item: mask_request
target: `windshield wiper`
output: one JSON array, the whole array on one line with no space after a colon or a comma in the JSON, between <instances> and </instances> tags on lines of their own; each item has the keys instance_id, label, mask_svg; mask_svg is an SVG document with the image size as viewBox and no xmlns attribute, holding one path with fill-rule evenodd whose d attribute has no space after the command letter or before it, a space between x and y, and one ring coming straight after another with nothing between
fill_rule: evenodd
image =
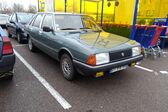
<instances>
[{"instance_id":1,"label":"windshield wiper","mask_svg":"<svg viewBox=\"0 0 168 112\"><path fill-rule=\"evenodd\" d=\"M90 28L79 28L81 29L85 29L83 30L88 29L92 29Z\"/></svg>"},{"instance_id":2,"label":"windshield wiper","mask_svg":"<svg viewBox=\"0 0 168 112\"><path fill-rule=\"evenodd\" d=\"M93 30L93 32L102 32L102 30Z\"/></svg>"},{"instance_id":3,"label":"windshield wiper","mask_svg":"<svg viewBox=\"0 0 168 112\"><path fill-rule=\"evenodd\" d=\"M62 30L78 30L75 28L61 28L63 29L59 29Z\"/></svg>"}]
</instances>

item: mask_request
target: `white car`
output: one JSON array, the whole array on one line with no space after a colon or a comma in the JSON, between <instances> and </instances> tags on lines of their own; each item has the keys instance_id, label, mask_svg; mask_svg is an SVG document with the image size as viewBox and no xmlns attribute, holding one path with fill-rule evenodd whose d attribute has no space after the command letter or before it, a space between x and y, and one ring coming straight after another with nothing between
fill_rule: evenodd
<instances>
[{"instance_id":1,"label":"white car","mask_svg":"<svg viewBox=\"0 0 168 112\"><path fill-rule=\"evenodd\" d=\"M0 14L0 26L2 27L6 27L6 22L7 24L8 18L9 16L5 14Z\"/></svg>"}]
</instances>

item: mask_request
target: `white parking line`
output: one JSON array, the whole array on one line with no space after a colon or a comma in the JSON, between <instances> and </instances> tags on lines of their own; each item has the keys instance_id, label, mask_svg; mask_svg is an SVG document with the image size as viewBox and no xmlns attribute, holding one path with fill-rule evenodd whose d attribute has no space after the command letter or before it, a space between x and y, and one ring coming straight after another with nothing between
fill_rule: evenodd
<instances>
[{"instance_id":1,"label":"white parking line","mask_svg":"<svg viewBox=\"0 0 168 112\"><path fill-rule=\"evenodd\" d=\"M68 109L72 107L58 92L42 77L28 62L15 50L14 49L15 55L21 60L19 61L23 61L22 62L32 73L39 81L49 92L61 105L64 109Z\"/></svg>"},{"instance_id":2,"label":"white parking line","mask_svg":"<svg viewBox=\"0 0 168 112\"><path fill-rule=\"evenodd\" d=\"M168 72L168 71L160 71L161 74L166 74L167 76Z\"/></svg>"},{"instance_id":3,"label":"white parking line","mask_svg":"<svg viewBox=\"0 0 168 112\"><path fill-rule=\"evenodd\" d=\"M16 44L18 45L13 45L13 47L21 47L26 46L28 45L24 45Z\"/></svg>"},{"instance_id":4,"label":"white parking line","mask_svg":"<svg viewBox=\"0 0 168 112\"><path fill-rule=\"evenodd\" d=\"M150 69L137 65L135 65L135 67L149 72L153 72L155 71Z\"/></svg>"}]
</instances>

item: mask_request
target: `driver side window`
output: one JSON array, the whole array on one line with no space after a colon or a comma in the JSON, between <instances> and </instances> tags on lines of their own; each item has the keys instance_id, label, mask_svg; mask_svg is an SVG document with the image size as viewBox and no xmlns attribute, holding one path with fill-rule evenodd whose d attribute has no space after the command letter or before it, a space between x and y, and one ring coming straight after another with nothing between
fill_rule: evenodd
<instances>
[{"instance_id":1,"label":"driver side window","mask_svg":"<svg viewBox=\"0 0 168 112\"><path fill-rule=\"evenodd\" d=\"M46 15L44 18L42 25L42 29L43 27L47 27L51 29L54 29L53 24L53 20L52 15Z\"/></svg>"},{"instance_id":2,"label":"driver side window","mask_svg":"<svg viewBox=\"0 0 168 112\"><path fill-rule=\"evenodd\" d=\"M40 26L40 25L43 15L39 14L35 19L33 23L33 26L39 28Z\"/></svg>"}]
</instances>

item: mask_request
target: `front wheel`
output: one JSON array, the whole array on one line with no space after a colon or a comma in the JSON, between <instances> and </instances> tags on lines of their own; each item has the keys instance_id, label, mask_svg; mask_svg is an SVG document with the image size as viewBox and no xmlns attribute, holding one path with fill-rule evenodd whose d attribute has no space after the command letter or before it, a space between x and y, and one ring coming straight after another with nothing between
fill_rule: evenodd
<instances>
[{"instance_id":1,"label":"front wheel","mask_svg":"<svg viewBox=\"0 0 168 112\"><path fill-rule=\"evenodd\" d=\"M61 58L60 65L64 78L70 81L74 80L76 72L74 67L73 64L73 63L69 55L65 54L63 54Z\"/></svg>"},{"instance_id":2,"label":"front wheel","mask_svg":"<svg viewBox=\"0 0 168 112\"><path fill-rule=\"evenodd\" d=\"M28 46L30 51L35 52L37 49L32 42L32 39L30 37L28 40Z\"/></svg>"}]
</instances>

